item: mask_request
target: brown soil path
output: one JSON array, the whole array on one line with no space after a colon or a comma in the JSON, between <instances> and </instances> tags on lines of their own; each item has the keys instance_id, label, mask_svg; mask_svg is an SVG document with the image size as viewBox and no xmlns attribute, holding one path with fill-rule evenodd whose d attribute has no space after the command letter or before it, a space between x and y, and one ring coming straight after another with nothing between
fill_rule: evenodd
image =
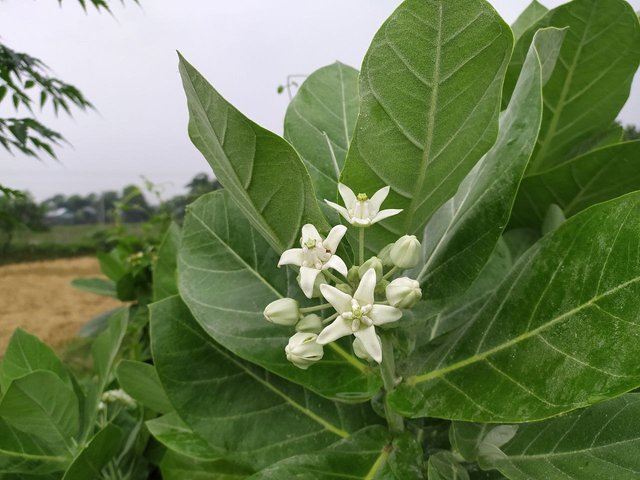
<instances>
[{"instance_id":1,"label":"brown soil path","mask_svg":"<svg viewBox=\"0 0 640 480\"><path fill-rule=\"evenodd\" d=\"M56 348L73 338L84 323L97 314L120 305L117 300L79 291L70 286L70 281L77 277L90 277L101 276L97 260L93 256L0 266L0 357L2 356L12 332L19 326Z\"/></svg>"}]
</instances>

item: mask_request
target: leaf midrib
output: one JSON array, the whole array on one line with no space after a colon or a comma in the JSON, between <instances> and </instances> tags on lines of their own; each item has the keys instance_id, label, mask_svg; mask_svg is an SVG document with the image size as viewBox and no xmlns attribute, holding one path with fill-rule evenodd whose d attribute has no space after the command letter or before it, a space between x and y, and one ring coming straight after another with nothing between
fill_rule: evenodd
<instances>
[{"instance_id":1,"label":"leaf midrib","mask_svg":"<svg viewBox=\"0 0 640 480\"><path fill-rule=\"evenodd\" d=\"M474 355L464 360L455 363L444 368L432 371L426 374L409 377L406 383L412 386L441 377L451 372L478 362L483 360L503 350L507 349L540 333L587 308L591 306L597 306L598 301L634 283L640 281L640 275L619 285L601 294L594 297L588 301L552 319L546 323L534 329L524 333L508 341L482 353Z\"/></svg>"}]
</instances>

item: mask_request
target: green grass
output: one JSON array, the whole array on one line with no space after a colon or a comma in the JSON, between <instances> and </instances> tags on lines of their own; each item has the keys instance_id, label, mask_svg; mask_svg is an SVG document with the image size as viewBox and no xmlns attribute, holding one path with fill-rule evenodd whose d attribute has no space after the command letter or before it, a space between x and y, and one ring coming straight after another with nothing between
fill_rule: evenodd
<instances>
[{"instance_id":1,"label":"green grass","mask_svg":"<svg viewBox=\"0 0 640 480\"><path fill-rule=\"evenodd\" d=\"M41 232L34 232L27 230L23 230L17 233L12 243L14 247L18 247L26 245L36 245L51 244L66 245L75 244L83 241L92 240L98 232L103 232L111 227L108 225L57 225L51 227L49 231Z\"/></svg>"}]
</instances>

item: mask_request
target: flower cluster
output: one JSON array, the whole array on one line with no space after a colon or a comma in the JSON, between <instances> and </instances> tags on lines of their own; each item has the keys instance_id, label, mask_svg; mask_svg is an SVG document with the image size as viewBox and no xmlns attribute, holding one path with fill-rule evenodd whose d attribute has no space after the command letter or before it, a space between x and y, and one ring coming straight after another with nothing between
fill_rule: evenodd
<instances>
[{"instance_id":1,"label":"flower cluster","mask_svg":"<svg viewBox=\"0 0 640 480\"><path fill-rule=\"evenodd\" d=\"M298 367L304 369L322 359L324 346L346 336L354 335L353 348L354 354L364 360L382 363L382 344L375 327L398 321L402 316L402 309L412 308L422 297L420 286L416 280L406 277L392 278L401 271L415 267L421 259L421 245L414 235L406 235L383 248L377 255L364 261L362 252L358 264L348 269L346 263L337 253L339 245L347 231L347 227L340 225L333 227L324 239L313 225L307 224L302 227L301 247L288 250L282 254L278 266L290 265L299 267L298 282L306 298L322 297L327 303L302 309L294 298L284 298L274 301L265 308L264 315L267 320L278 325L294 326L297 332L290 339L285 351L288 360ZM383 187L370 198L365 194L356 194L343 184L339 184L339 191L345 206L326 201L328 205L335 209L353 226L361 229L359 251L364 252L364 229L384 219L400 213L398 209L379 210L389 193L390 187ZM324 319L315 312L335 311ZM384 296L384 300L376 300L376 295Z\"/></svg>"}]
</instances>

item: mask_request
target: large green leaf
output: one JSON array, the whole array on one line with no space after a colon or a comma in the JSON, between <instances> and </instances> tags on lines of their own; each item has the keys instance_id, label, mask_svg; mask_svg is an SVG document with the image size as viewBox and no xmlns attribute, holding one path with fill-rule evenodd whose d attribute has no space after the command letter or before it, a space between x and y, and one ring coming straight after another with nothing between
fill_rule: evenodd
<instances>
[{"instance_id":1,"label":"large green leaf","mask_svg":"<svg viewBox=\"0 0 640 480\"><path fill-rule=\"evenodd\" d=\"M116 375L119 384L128 394L142 405L159 413L168 413L174 410L168 399L161 385L156 371L153 365L141 362L128 360L123 360L118 365L116 371Z\"/></svg>"},{"instance_id":2,"label":"large green leaf","mask_svg":"<svg viewBox=\"0 0 640 480\"><path fill-rule=\"evenodd\" d=\"M114 282L108 279L100 278L76 278L72 280L71 285L75 288L82 291L108 297L117 298L116 286Z\"/></svg>"},{"instance_id":3,"label":"large green leaf","mask_svg":"<svg viewBox=\"0 0 640 480\"><path fill-rule=\"evenodd\" d=\"M63 480L78 480L97 479L102 478L101 473L103 469L116 455L120 450L123 437L122 431L116 426L112 424L108 424L94 436L88 444L79 453L73 461L65 473Z\"/></svg>"},{"instance_id":4,"label":"large green leaf","mask_svg":"<svg viewBox=\"0 0 640 480\"><path fill-rule=\"evenodd\" d=\"M510 56L513 40L510 29L485 0L405 0L383 25L374 38L362 66L360 77L360 111L354 135L341 180L355 191L370 195L383 186L390 185L392 190L387 203L390 208L404 208L403 213L368 230L367 240L372 248L380 248L404 233L420 233L431 215L455 193L460 183L479 159L494 143L497 135L499 106L504 73Z\"/></svg>"},{"instance_id":5,"label":"large green leaf","mask_svg":"<svg viewBox=\"0 0 640 480\"><path fill-rule=\"evenodd\" d=\"M430 416L481 422L518 422L542 419L592 404L628 391L640 385L638 328L640 284L640 223L640 193L635 193L591 208L573 217L527 252L487 302L466 325L441 338L437 347L416 353L403 375L407 382L390 394L389 401L398 410L412 416Z\"/></svg>"},{"instance_id":6,"label":"large green leaf","mask_svg":"<svg viewBox=\"0 0 640 480\"><path fill-rule=\"evenodd\" d=\"M177 413L173 412L161 417L146 422L146 426L155 438L169 449L183 456L205 460L214 460L219 458L219 455L215 453L209 445L198 435L179 417Z\"/></svg>"},{"instance_id":7,"label":"large green leaf","mask_svg":"<svg viewBox=\"0 0 640 480\"><path fill-rule=\"evenodd\" d=\"M230 201L228 191L219 191L202 197L191 206L185 219L179 257L179 286L182 297L202 327L219 343L239 356L324 395L345 399L362 400L369 398L379 389L380 383L377 373L335 344L326 348L324 359L306 371L297 368L287 361L284 350L290 336L294 333L293 328L274 325L266 321L262 312L269 303L281 297L290 296L299 289L292 274L277 268L278 256L242 216L237 206Z\"/></svg>"},{"instance_id":8,"label":"large green leaf","mask_svg":"<svg viewBox=\"0 0 640 480\"><path fill-rule=\"evenodd\" d=\"M422 463L422 451L416 443L410 443L405 436L391 441L388 432L380 427L369 427L319 452L294 456L277 463L250 477L251 480L311 479L318 480L335 480L341 478L368 480L416 480L425 478Z\"/></svg>"},{"instance_id":9,"label":"large green leaf","mask_svg":"<svg viewBox=\"0 0 640 480\"><path fill-rule=\"evenodd\" d=\"M195 68L180 55L180 70L190 112L189 133L192 141L211 165L216 177L230 194L246 217L276 251L282 251L298 240L301 226L306 223L312 223L322 230L329 228L317 204L309 174L296 152L285 140L255 124L237 110L220 95Z\"/></svg>"},{"instance_id":10,"label":"large green leaf","mask_svg":"<svg viewBox=\"0 0 640 480\"><path fill-rule=\"evenodd\" d=\"M61 452L74 450L74 437L78 434L79 426L79 407L78 400L72 388L52 372L40 370L29 374L13 381L0 402L0 418L15 429L41 439L46 444L50 446L59 446Z\"/></svg>"},{"instance_id":11,"label":"large green leaf","mask_svg":"<svg viewBox=\"0 0 640 480\"><path fill-rule=\"evenodd\" d=\"M37 338L21 329L17 329L13 334L6 349L0 370L0 386L2 390L6 392L11 382L16 379L38 370L46 370L52 372L62 380L67 386L72 387L71 379L66 368L51 349Z\"/></svg>"},{"instance_id":12,"label":"large green leaf","mask_svg":"<svg viewBox=\"0 0 640 480\"><path fill-rule=\"evenodd\" d=\"M533 0L519 16L511 27L516 39L519 39L527 30L544 16L548 12L547 8L536 0Z\"/></svg>"},{"instance_id":13,"label":"large green leaf","mask_svg":"<svg viewBox=\"0 0 640 480\"><path fill-rule=\"evenodd\" d=\"M284 127L284 138L293 145L307 166L319 201L326 199L334 200L337 190L337 183L344 164L358 114L358 71L337 61L332 65L321 68L309 76L300 87L287 110Z\"/></svg>"},{"instance_id":14,"label":"large green leaf","mask_svg":"<svg viewBox=\"0 0 640 480\"><path fill-rule=\"evenodd\" d=\"M65 450L63 445L49 445L35 436L19 431L0 418L0 479L4 479L3 474L27 474L42 475L52 472L63 471L71 460L71 454Z\"/></svg>"},{"instance_id":15,"label":"large green leaf","mask_svg":"<svg viewBox=\"0 0 640 480\"><path fill-rule=\"evenodd\" d=\"M201 329L179 297L172 297L151 306L152 341L153 358L162 384L178 414L193 431L207 441L214 452L227 459L258 470L286 457L315 450L328 445L369 423L371 419L368 407L343 404L321 398L302 388L241 360L217 344Z\"/></svg>"},{"instance_id":16,"label":"large green leaf","mask_svg":"<svg viewBox=\"0 0 640 480\"><path fill-rule=\"evenodd\" d=\"M561 207L565 215L569 217L590 206L619 196L640 189L640 140L606 147L591 152L563 163L555 167L525 178L513 212L511 223L516 226L537 228L541 225L548 207L553 203Z\"/></svg>"},{"instance_id":17,"label":"large green leaf","mask_svg":"<svg viewBox=\"0 0 640 480\"><path fill-rule=\"evenodd\" d=\"M565 416L541 422L518 426L512 439L502 447L489 440L494 432L490 426L479 448L479 463L485 469L496 468L511 480L610 480L637 480L640 476L640 394L629 394Z\"/></svg>"},{"instance_id":18,"label":"large green leaf","mask_svg":"<svg viewBox=\"0 0 640 480\"><path fill-rule=\"evenodd\" d=\"M431 299L458 295L469 287L484 267L496 246L508 221L518 189L536 142L542 115L542 91L543 81L553 69L565 32L557 29L546 29L538 32L534 40L508 108L501 116L499 135L496 143L463 181L456 194L437 211L426 226L423 245L425 262L417 276L423 287L425 297Z\"/></svg>"},{"instance_id":19,"label":"large green leaf","mask_svg":"<svg viewBox=\"0 0 640 480\"><path fill-rule=\"evenodd\" d=\"M163 480L242 480L247 478L251 475L251 471L223 460L200 460L184 456L168 450L164 455L160 464L160 468Z\"/></svg>"},{"instance_id":20,"label":"large green leaf","mask_svg":"<svg viewBox=\"0 0 640 480\"><path fill-rule=\"evenodd\" d=\"M158 301L178 293L177 282L177 254L180 236L180 228L176 223L171 223L159 247L157 260L153 269L153 295L154 301Z\"/></svg>"},{"instance_id":21,"label":"large green leaf","mask_svg":"<svg viewBox=\"0 0 640 480\"><path fill-rule=\"evenodd\" d=\"M557 67L544 89L545 108L541 132L537 148L531 163L531 174L553 167L570 158L575 145L583 142L605 130L612 124L628 97L633 78L640 62L640 27L637 17L629 4L623 0L574 0L552 10L530 28L518 41L509 67L505 84L505 99L510 97L534 34L540 28L553 26L558 28L569 27L560 55Z\"/></svg>"}]
</instances>

